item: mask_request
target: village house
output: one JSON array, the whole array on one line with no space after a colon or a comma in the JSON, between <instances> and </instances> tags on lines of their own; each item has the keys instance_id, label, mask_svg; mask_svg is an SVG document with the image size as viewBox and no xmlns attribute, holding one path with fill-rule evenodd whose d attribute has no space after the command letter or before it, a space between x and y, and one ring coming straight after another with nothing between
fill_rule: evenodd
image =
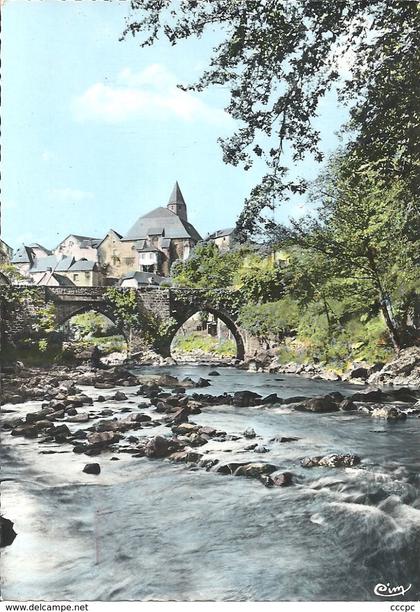
<instances>
[{"instance_id":1,"label":"village house","mask_svg":"<svg viewBox=\"0 0 420 612\"><path fill-rule=\"evenodd\" d=\"M85 287L99 286L103 285L103 280L98 263L94 261L90 261L85 259L81 259L74 262L66 271L62 271L61 274L70 279L75 286L87 286Z\"/></svg>"},{"instance_id":2,"label":"village house","mask_svg":"<svg viewBox=\"0 0 420 612\"><path fill-rule=\"evenodd\" d=\"M101 241L101 239L73 234L70 234L56 246L53 252L56 256L62 255L67 256L71 256L75 258L75 260L86 259L92 261L98 261L97 250L98 245Z\"/></svg>"},{"instance_id":3,"label":"village house","mask_svg":"<svg viewBox=\"0 0 420 612\"><path fill-rule=\"evenodd\" d=\"M236 237L235 228L235 227L218 230L210 234L205 238L205 242L213 242L218 248L221 253L225 252L231 249L235 241Z\"/></svg>"}]
</instances>

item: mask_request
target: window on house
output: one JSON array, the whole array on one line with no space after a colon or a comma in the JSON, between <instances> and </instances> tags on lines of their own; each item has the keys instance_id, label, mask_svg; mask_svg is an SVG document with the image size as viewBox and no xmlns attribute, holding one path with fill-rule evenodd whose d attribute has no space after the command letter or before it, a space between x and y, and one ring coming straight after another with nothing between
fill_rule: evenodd
<instances>
[{"instance_id":1,"label":"window on house","mask_svg":"<svg viewBox=\"0 0 420 612\"><path fill-rule=\"evenodd\" d=\"M89 279L90 275L89 272L85 272L85 279Z\"/></svg>"},{"instance_id":2,"label":"window on house","mask_svg":"<svg viewBox=\"0 0 420 612\"><path fill-rule=\"evenodd\" d=\"M73 280L78 280L79 275L77 274L73 274Z\"/></svg>"},{"instance_id":3,"label":"window on house","mask_svg":"<svg viewBox=\"0 0 420 612\"><path fill-rule=\"evenodd\" d=\"M126 257L125 260L125 264L129 266L132 265L134 265L135 261L135 258L133 257Z\"/></svg>"}]
</instances>

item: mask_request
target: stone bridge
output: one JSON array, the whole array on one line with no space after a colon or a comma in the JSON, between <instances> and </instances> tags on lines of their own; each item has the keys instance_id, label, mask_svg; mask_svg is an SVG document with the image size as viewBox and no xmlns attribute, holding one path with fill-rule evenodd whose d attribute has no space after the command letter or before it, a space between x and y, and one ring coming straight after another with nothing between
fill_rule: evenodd
<instances>
[{"instance_id":1,"label":"stone bridge","mask_svg":"<svg viewBox=\"0 0 420 612\"><path fill-rule=\"evenodd\" d=\"M130 334L132 350L136 351L146 347L152 348L164 357L169 356L171 343L178 329L193 315L201 311L211 313L225 323L235 339L237 347L237 358L242 360L249 353L250 339L238 323L238 312L240 301L238 292L222 289L207 290L183 288L162 288L118 289L121 293L129 291L135 291L140 324L130 331L127 326L120 323L114 302L109 299L108 288L99 287L14 287L15 291L21 289L27 297L26 303L36 302L38 307L54 303L56 323L59 327L75 315L92 310L104 315L114 322L127 339ZM11 338L24 334L30 334L37 322L37 309L28 307L20 309L19 313L12 313L12 309L8 308L7 300L3 298L2 313L2 335Z\"/></svg>"}]
</instances>

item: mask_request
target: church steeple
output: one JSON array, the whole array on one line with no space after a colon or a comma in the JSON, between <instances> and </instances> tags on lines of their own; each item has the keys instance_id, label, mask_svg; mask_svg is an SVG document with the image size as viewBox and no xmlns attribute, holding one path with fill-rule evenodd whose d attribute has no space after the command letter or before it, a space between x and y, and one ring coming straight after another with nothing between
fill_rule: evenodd
<instances>
[{"instance_id":1,"label":"church steeple","mask_svg":"<svg viewBox=\"0 0 420 612\"><path fill-rule=\"evenodd\" d=\"M168 202L167 208L176 214L181 220L187 221L187 209L185 201L179 186L178 182L176 182Z\"/></svg>"}]
</instances>

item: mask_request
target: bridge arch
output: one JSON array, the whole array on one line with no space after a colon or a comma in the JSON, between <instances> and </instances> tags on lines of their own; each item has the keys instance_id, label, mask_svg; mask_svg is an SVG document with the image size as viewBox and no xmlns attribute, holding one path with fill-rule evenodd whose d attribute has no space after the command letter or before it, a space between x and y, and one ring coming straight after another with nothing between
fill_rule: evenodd
<instances>
[{"instance_id":1,"label":"bridge arch","mask_svg":"<svg viewBox=\"0 0 420 612\"><path fill-rule=\"evenodd\" d=\"M176 323L170 330L161 343L158 351L164 356L170 356L171 352L171 345L174 338L181 327L193 316L201 312L205 312L211 314L221 320L226 326L232 334L236 343L236 359L243 360L245 356L245 343L240 330L233 318L220 309L204 304L190 308L177 317Z\"/></svg>"},{"instance_id":2,"label":"bridge arch","mask_svg":"<svg viewBox=\"0 0 420 612\"><path fill-rule=\"evenodd\" d=\"M89 303L87 302L81 306L78 304L61 306L63 305L56 304L56 323L59 328L76 316L90 312L102 315L112 323L118 331L124 338L128 342L127 332L121 324L117 321L112 309L101 303Z\"/></svg>"}]
</instances>

